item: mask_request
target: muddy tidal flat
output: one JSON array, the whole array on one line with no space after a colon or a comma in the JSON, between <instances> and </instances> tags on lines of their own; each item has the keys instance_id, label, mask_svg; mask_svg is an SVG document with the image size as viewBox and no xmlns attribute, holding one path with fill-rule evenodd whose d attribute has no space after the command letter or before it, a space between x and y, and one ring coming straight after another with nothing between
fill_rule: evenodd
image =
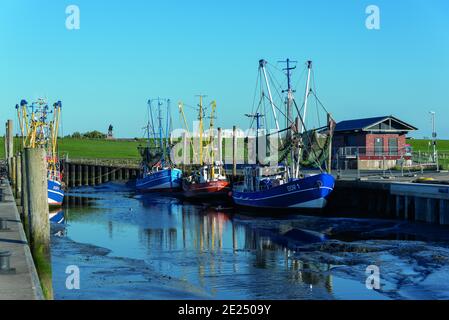
<instances>
[{"instance_id":1,"label":"muddy tidal flat","mask_svg":"<svg viewBox=\"0 0 449 320\"><path fill-rule=\"evenodd\" d=\"M126 185L110 183L102 186L74 189L69 195L73 200L63 210L64 224L52 224L52 262L55 299L323 299L449 299L449 227L410 223L402 221L363 219L363 213L357 218L293 215L263 215L237 210L225 203L212 205L185 202L180 198L153 194L139 195ZM68 289L66 283L68 266L77 266L80 271L80 289ZM367 267L375 265L379 269L380 289L367 289Z\"/></svg>"}]
</instances>

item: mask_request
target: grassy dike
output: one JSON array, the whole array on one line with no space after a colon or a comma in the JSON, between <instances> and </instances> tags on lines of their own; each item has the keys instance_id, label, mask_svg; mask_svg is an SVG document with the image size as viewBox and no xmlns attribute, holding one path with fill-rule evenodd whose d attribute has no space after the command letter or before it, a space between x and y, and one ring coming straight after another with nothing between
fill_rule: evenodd
<instances>
[{"instance_id":1,"label":"grassy dike","mask_svg":"<svg viewBox=\"0 0 449 320\"><path fill-rule=\"evenodd\" d=\"M67 154L72 159L138 159L140 158L137 147L146 143L144 140L108 140L64 138L58 141L60 155ZM0 137L0 158L4 158L4 137ZM20 144L19 139L15 139L14 144L15 150Z\"/></svg>"},{"instance_id":2,"label":"grassy dike","mask_svg":"<svg viewBox=\"0 0 449 320\"><path fill-rule=\"evenodd\" d=\"M145 140L112 140L84 139L64 138L59 140L59 150L60 154L68 154L69 158L74 159L139 159L140 157L137 148L140 145L144 146L146 144ZM429 145L429 140L419 139L408 139L407 143L411 145L414 151L428 152L430 150ZM439 140L437 143L439 150L449 153L449 140ZM0 137L0 158L4 158L4 137ZM15 148L19 145L20 141L16 139L15 144Z\"/></svg>"},{"instance_id":3,"label":"grassy dike","mask_svg":"<svg viewBox=\"0 0 449 320\"><path fill-rule=\"evenodd\" d=\"M407 139L407 143L411 145L414 151L428 152L432 149L431 148L430 146L431 142L430 140L420 139ZM449 153L449 140L438 140L437 143L437 149L445 153Z\"/></svg>"}]
</instances>

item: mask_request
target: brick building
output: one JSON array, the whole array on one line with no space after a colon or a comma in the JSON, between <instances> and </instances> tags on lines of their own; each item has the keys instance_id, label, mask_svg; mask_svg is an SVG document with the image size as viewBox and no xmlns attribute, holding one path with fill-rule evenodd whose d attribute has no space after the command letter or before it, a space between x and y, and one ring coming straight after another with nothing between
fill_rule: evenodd
<instances>
[{"instance_id":1,"label":"brick building","mask_svg":"<svg viewBox=\"0 0 449 320\"><path fill-rule=\"evenodd\" d=\"M391 168L397 165L402 161L410 162L410 148L406 143L406 135L411 131L418 130L415 127L392 116L384 116L369 118L342 121L336 124L332 147L334 158L334 166L340 168L357 168L357 164L360 169L382 169Z\"/></svg>"}]
</instances>

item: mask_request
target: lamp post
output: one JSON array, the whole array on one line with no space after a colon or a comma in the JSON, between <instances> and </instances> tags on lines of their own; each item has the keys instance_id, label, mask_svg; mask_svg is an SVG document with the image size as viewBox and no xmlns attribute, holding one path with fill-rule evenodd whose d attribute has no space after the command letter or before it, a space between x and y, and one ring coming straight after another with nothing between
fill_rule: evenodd
<instances>
[{"instance_id":1,"label":"lamp post","mask_svg":"<svg viewBox=\"0 0 449 320\"><path fill-rule=\"evenodd\" d=\"M432 146L433 150L432 159L435 164L437 160L436 141L437 135L435 127L435 114L437 114L433 111L428 112L430 113L432 120Z\"/></svg>"}]
</instances>

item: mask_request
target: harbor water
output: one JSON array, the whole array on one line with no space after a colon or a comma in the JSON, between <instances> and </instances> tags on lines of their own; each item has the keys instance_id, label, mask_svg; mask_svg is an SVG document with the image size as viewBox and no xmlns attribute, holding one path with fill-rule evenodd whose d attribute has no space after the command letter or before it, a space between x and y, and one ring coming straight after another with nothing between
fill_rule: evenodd
<instances>
[{"instance_id":1,"label":"harbor water","mask_svg":"<svg viewBox=\"0 0 449 320\"><path fill-rule=\"evenodd\" d=\"M420 225L399 221L289 214L261 214L234 209L227 203L214 204L190 203L174 196L155 194L138 194L125 184L110 183L100 186L74 189L67 195L66 204L60 215L64 214L64 223L52 225L52 250L53 284L55 299L409 299L449 299L449 228L440 226ZM74 266L79 270L79 289L66 284ZM369 285L372 265L379 269L380 289Z\"/></svg>"}]
</instances>

